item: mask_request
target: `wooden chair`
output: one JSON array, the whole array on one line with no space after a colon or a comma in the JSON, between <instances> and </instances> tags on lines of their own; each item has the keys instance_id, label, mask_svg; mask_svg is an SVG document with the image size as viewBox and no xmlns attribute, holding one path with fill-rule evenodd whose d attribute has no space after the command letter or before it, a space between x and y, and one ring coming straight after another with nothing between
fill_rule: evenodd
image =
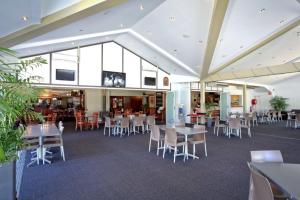
<instances>
[{"instance_id":1,"label":"wooden chair","mask_svg":"<svg viewBox=\"0 0 300 200\"><path fill-rule=\"evenodd\" d=\"M83 127L86 127L86 123L84 119L84 116L80 113L76 113L75 120L76 118L75 131L77 131L78 127L79 127L82 132Z\"/></svg>"}]
</instances>

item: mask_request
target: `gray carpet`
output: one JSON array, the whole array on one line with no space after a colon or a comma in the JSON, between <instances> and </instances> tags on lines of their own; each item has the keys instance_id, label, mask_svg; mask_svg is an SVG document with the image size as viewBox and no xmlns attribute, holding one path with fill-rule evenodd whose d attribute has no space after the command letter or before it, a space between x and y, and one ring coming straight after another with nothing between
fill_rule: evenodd
<instances>
[{"instance_id":1,"label":"gray carpet","mask_svg":"<svg viewBox=\"0 0 300 200\"><path fill-rule=\"evenodd\" d=\"M25 168L21 186L20 200L82 200L99 199L112 200L121 199L144 200L171 199L175 200L204 199L231 199L248 199L249 173L246 163L250 158L249 150L278 149L282 152L285 162L300 163L300 130L289 129L285 128L283 123L272 125L261 125L252 129L253 139L248 138L244 129L243 139L235 138L229 139L222 135L218 137L212 134L212 129L207 135L208 158L204 157L203 146L196 146L201 158L200 160L188 160L185 164L180 156L174 165L172 161L172 155L168 154L165 159L155 155L155 151L148 153L148 144L149 134L119 138L103 136L103 130L79 132L74 132L72 124L66 124L66 129L64 135L65 150L67 162L63 162L59 156L59 152L55 152L52 165L36 166Z\"/></svg>"}]
</instances>

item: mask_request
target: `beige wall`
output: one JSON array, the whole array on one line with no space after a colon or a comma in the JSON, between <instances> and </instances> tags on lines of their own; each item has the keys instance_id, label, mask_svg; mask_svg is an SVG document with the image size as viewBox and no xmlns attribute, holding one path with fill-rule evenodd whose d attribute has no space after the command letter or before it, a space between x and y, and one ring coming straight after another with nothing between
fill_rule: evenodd
<instances>
[{"instance_id":1,"label":"beige wall","mask_svg":"<svg viewBox=\"0 0 300 200\"><path fill-rule=\"evenodd\" d=\"M85 104L88 111L88 113L103 111L103 90L97 89L86 89L85 92Z\"/></svg>"}]
</instances>

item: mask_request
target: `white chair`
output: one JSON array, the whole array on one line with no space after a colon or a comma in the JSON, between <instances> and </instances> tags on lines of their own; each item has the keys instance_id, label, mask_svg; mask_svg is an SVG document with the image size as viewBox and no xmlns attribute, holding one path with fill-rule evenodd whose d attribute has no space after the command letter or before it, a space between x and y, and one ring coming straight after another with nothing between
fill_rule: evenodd
<instances>
[{"instance_id":1,"label":"white chair","mask_svg":"<svg viewBox=\"0 0 300 200\"><path fill-rule=\"evenodd\" d=\"M230 139L230 136L233 132L234 129L236 131L236 135L241 137L241 122L240 118L229 118L228 123L228 133L227 133Z\"/></svg>"},{"instance_id":2,"label":"white chair","mask_svg":"<svg viewBox=\"0 0 300 200\"><path fill-rule=\"evenodd\" d=\"M163 149L163 145L164 137L161 136L159 127L156 125L151 125L150 128L150 133L149 150L150 153L151 149L151 144L152 140L157 142L157 157L159 154L159 150L162 149Z\"/></svg>"},{"instance_id":3,"label":"white chair","mask_svg":"<svg viewBox=\"0 0 300 200\"><path fill-rule=\"evenodd\" d=\"M272 114L272 120L273 122L277 122L278 120L277 116L277 112L275 111L273 111Z\"/></svg>"},{"instance_id":4,"label":"white chair","mask_svg":"<svg viewBox=\"0 0 300 200\"><path fill-rule=\"evenodd\" d=\"M140 127L142 128L142 132L144 135L144 117L142 117L138 116L140 117L135 117L133 121L133 129L134 135L135 133L140 131ZM136 127L138 130L139 131L136 131Z\"/></svg>"},{"instance_id":5,"label":"white chair","mask_svg":"<svg viewBox=\"0 0 300 200\"><path fill-rule=\"evenodd\" d=\"M175 163L176 161L176 157L182 155L184 155L184 159L183 159L185 162L185 155L188 153L186 152L185 151L187 143L188 142L178 142L177 137L176 129L174 128L166 128L165 133L165 141L163 149L163 158L165 157L165 153L167 148L172 147L174 148L174 158L173 162ZM183 152L184 153L178 154L177 152L177 148L179 147L182 146Z\"/></svg>"},{"instance_id":6,"label":"white chair","mask_svg":"<svg viewBox=\"0 0 300 200\"><path fill-rule=\"evenodd\" d=\"M299 127L300 125L300 113L296 113L295 120L295 129Z\"/></svg>"},{"instance_id":7,"label":"white chair","mask_svg":"<svg viewBox=\"0 0 300 200\"><path fill-rule=\"evenodd\" d=\"M64 150L62 134L64 129L64 127L60 127L59 129L60 135L58 136L56 136L44 138L42 147L44 148L42 149L47 149L55 147L59 147L60 149L61 156L65 162L65 157ZM52 163L46 159L46 154L43 154L43 164L45 164L45 162Z\"/></svg>"},{"instance_id":8,"label":"white chair","mask_svg":"<svg viewBox=\"0 0 300 200\"><path fill-rule=\"evenodd\" d=\"M198 159L200 158L195 155L195 148L196 144L204 144L205 155L207 158L207 149L205 133L202 133L198 134L194 134L192 138L188 139L188 142L193 145L193 159L197 158ZM194 128L197 129L205 130L205 126L199 125L194 125Z\"/></svg>"},{"instance_id":9,"label":"white chair","mask_svg":"<svg viewBox=\"0 0 300 200\"><path fill-rule=\"evenodd\" d=\"M130 133L129 126L130 122L129 124L129 119L127 116L126 118L122 118L120 122L120 127L119 125L120 131L120 137L124 136L123 135L123 131L125 133L127 129L128 135L128 137Z\"/></svg>"},{"instance_id":10,"label":"white chair","mask_svg":"<svg viewBox=\"0 0 300 200\"><path fill-rule=\"evenodd\" d=\"M105 131L107 127L109 130L109 135L110 137L111 130L115 128L115 125L112 121L110 117L105 117L104 131L104 135L105 135Z\"/></svg>"},{"instance_id":11,"label":"white chair","mask_svg":"<svg viewBox=\"0 0 300 200\"><path fill-rule=\"evenodd\" d=\"M282 112L280 111L278 111L278 121L282 121Z\"/></svg>"},{"instance_id":12,"label":"white chair","mask_svg":"<svg viewBox=\"0 0 300 200\"><path fill-rule=\"evenodd\" d=\"M258 126L258 120L257 113L255 112L252 113L252 119L251 117L253 125L254 127L254 125Z\"/></svg>"},{"instance_id":13,"label":"white chair","mask_svg":"<svg viewBox=\"0 0 300 200\"><path fill-rule=\"evenodd\" d=\"M153 125L155 125L155 120L154 116L147 116L146 119L146 131L149 131L150 130L150 126Z\"/></svg>"},{"instance_id":14,"label":"white chair","mask_svg":"<svg viewBox=\"0 0 300 200\"><path fill-rule=\"evenodd\" d=\"M37 162L38 166L39 164L39 159L37 153L38 150L40 149L39 138L35 137L31 138L29 138L23 139L23 149L27 151L27 150L31 151L31 159L30 159L31 161L28 165L27 163L27 167L31 166L33 163Z\"/></svg>"},{"instance_id":15,"label":"white chair","mask_svg":"<svg viewBox=\"0 0 300 200\"><path fill-rule=\"evenodd\" d=\"M250 128L251 130L251 124L250 117L246 116L245 119L244 124L241 124L241 128L243 128L247 129L248 133L247 131L249 137L251 138L252 137L251 132ZM242 137L242 131L240 134L240 137Z\"/></svg>"},{"instance_id":16,"label":"white chair","mask_svg":"<svg viewBox=\"0 0 300 200\"><path fill-rule=\"evenodd\" d=\"M288 112L287 115L287 120L286 127L292 127L292 124L294 120L295 122L295 119L293 119L292 114L292 112Z\"/></svg>"},{"instance_id":17,"label":"white chair","mask_svg":"<svg viewBox=\"0 0 300 200\"><path fill-rule=\"evenodd\" d=\"M216 131L217 128L217 135L218 137L219 129L219 128L223 128L223 132L225 132L226 126L225 124L220 124L219 116L216 116L215 118L214 131L214 135Z\"/></svg>"},{"instance_id":18,"label":"white chair","mask_svg":"<svg viewBox=\"0 0 300 200\"><path fill-rule=\"evenodd\" d=\"M251 162L259 163L270 162L279 163L283 163L283 158L281 152L278 150L260 150L258 151L250 151L251 157Z\"/></svg>"},{"instance_id":19,"label":"white chair","mask_svg":"<svg viewBox=\"0 0 300 200\"><path fill-rule=\"evenodd\" d=\"M270 183L267 178L262 175L253 169L249 163L248 162L248 166L249 168L251 173L250 176L250 185L249 196L249 200L274 200L274 197Z\"/></svg>"}]
</instances>

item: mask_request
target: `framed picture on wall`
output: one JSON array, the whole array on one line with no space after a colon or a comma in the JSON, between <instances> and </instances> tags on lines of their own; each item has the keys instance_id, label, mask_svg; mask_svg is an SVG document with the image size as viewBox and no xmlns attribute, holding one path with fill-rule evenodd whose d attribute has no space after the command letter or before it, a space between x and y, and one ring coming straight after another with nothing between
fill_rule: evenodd
<instances>
[{"instance_id":1,"label":"framed picture on wall","mask_svg":"<svg viewBox=\"0 0 300 200\"><path fill-rule=\"evenodd\" d=\"M242 96L240 95L231 95L231 107L242 107Z\"/></svg>"},{"instance_id":2,"label":"framed picture on wall","mask_svg":"<svg viewBox=\"0 0 300 200\"><path fill-rule=\"evenodd\" d=\"M103 71L102 74L102 86L107 87L111 87L124 88L126 84L126 74L124 73L119 72Z\"/></svg>"},{"instance_id":3,"label":"framed picture on wall","mask_svg":"<svg viewBox=\"0 0 300 200\"><path fill-rule=\"evenodd\" d=\"M155 108L155 96L149 96L149 108Z\"/></svg>"}]
</instances>

